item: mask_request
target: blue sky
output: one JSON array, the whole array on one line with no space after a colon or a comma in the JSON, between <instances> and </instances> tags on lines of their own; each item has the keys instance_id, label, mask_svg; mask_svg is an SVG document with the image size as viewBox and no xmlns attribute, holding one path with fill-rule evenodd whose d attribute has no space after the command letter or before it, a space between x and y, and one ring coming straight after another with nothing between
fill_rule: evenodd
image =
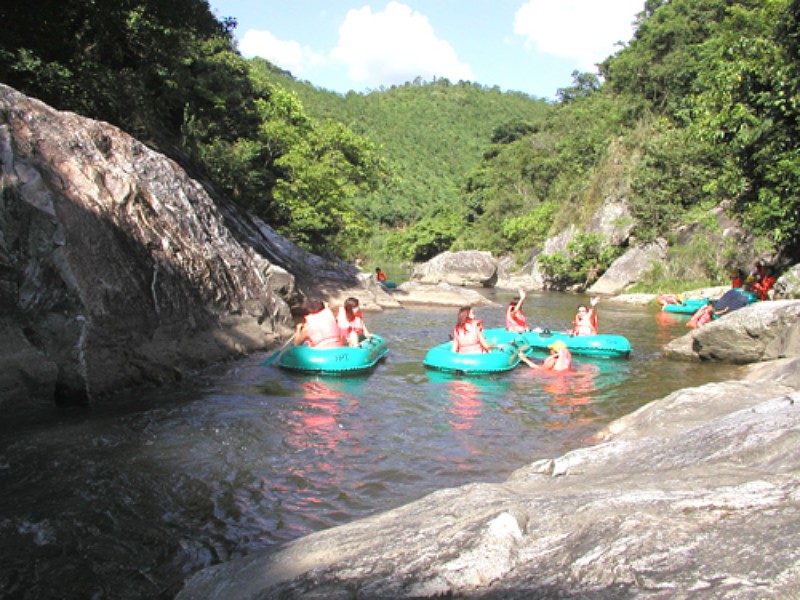
<instances>
[{"instance_id":1,"label":"blue sky","mask_svg":"<svg viewBox=\"0 0 800 600\"><path fill-rule=\"evenodd\" d=\"M596 65L618 49L618 43L631 40L635 15L643 9L643 0L384 0L208 0L217 18L232 17L239 23L234 33L241 53L244 57L262 56L301 79L334 92L361 91L402 84L420 77L425 81L444 77L453 82L466 80L508 91L519 91L541 98L555 98L557 89L571 85L573 71L596 72Z\"/></svg>"}]
</instances>

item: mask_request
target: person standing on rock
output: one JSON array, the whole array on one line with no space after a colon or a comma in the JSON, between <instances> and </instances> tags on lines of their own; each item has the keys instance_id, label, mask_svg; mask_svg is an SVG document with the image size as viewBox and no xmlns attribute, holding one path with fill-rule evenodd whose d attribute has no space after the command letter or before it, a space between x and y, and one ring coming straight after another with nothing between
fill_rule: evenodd
<instances>
[{"instance_id":1,"label":"person standing on rock","mask_svg":"<svg viewBox=\"0 0 800 600\"><path fill-rule=\"evenodd\" d=\"M519 289L519 296L514 298L508 305L506 309L505 322L506 331L515 332L527 332L529 329L526 318L522 311L522 306L526 298L526 294L524 289Z\"/></svg>"},{"instance_id":2,"label":"person standing on rock","mask_svg":"<svg viewBox=\"0 0 800 600\"><path fill-rule=\"evenodd\" d=\"M460 309L458 315L456 325L452 333L452 351L458 353L481 353L488 352L493 346L489 344L484 335L483 330L483 323L476 318L474 311L470 306L465 306Z\"/></svg>"}]
</instances>

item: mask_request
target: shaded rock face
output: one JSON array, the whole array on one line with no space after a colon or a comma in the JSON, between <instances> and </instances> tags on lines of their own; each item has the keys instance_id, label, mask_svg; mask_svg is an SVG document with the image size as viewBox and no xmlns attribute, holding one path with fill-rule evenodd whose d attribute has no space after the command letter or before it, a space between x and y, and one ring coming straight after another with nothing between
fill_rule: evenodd
<instances>
[{"instance_id":1,"label":"shaded rock face","mask_svg":"<svg viewBox=\"0 0 800 600\"><path fill-rule=\"evenodd\" d=\"M800 371L800 360L761 370L753 377L678 391L611 424L597 444L523 467L502 484L474 484L438 492L395 510L307 536L268 553L257 554L201 571L189 580L178 599L273 598L432 598L436 597L517 599L540 598L734 598L793 597L800 588L800 530L796 526L800 502L800 448L796 443L800 425L800 393L786 374Z\"/></svg>"},{"instance_id":2,"label":"shaded rock face","mask_svg":"<svg viewBox=\"0 0 800 600\"><path fill-rule=\"evenodd\" d=\"M418 282L431 284L446 283L453 285L484 287L493 287L498 279L498 261L492 257L491 252L475 251L462 251L458 252L445 252L435 257L426 263L417 267L412 274L412 279Z\"/></svg>"},{"instance_id":3,"label":"shaded rock face","mask_svg":"<svg viewBox=\"0 0 800 600\"><path fill-rule=\"evenodd\" d=\"M683 359L713 360L741 364L800 356L800 300L763 301L742 308L670 342L664 349L665 356Z\"/></svg>"},{"instance_id":4,"label":"shaded rock face","mask_svg":"<svg viewBox=\"0 0 800 600\"><path fill-rule=\"evenodd\" d=\"M284 288L292 288L291 278L247 245L243 245L225 224L236 216L244 225L246 218L228 207L227 219L202 186L174 163L110 125L52 109L5 86L0 86L0 307L0 330L0 404L4 409L57 398L84 402L128 386L175 379L182 371L269 345L290 320L288 306L271 288L269 280L276 276Z\"/></svg>"}]
</instances>

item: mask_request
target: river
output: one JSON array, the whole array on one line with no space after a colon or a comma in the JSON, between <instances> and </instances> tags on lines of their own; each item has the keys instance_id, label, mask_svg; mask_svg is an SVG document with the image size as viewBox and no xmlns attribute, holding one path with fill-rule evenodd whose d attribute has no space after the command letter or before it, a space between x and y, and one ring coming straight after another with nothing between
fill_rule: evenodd
<instances>
[{"instance_id":1,"label":"river","mask_svg":"<svg viewBox=\"0 0 800 600\"><path fill-rule=\"evenodd\" d=\"M455 320L457 309L424 307L365 314L368 328L386 338L391 353L372 373L358 377L330 378L295 374L262 365L269 352L210 369L177 387L122 395L88 409L52 409L35 421L4 422L0 427L0 594L7 599L118 599L173 598L186 578L199 569L407 503L437 489L478 481L499 482L522 465L590 443L592 435L610 421L674 390L734 376L734 368L669 361L661 358L662 345L686 332L686 317L658 312L655 308L600 301L598 308L601 332L627 335L634 350L629 360L575 358L576 372L569 377L548 376L523 366L498 376L463 378L426 370L421 363L427 349L446 340ZM530 323L556 330L567 329L581 297L561 294L531 293L524 308ZM476 309L487 328L503 326L503 306ZM493 290L486 295L504 304L512 294Z\"/></svg>"}]
</instances>

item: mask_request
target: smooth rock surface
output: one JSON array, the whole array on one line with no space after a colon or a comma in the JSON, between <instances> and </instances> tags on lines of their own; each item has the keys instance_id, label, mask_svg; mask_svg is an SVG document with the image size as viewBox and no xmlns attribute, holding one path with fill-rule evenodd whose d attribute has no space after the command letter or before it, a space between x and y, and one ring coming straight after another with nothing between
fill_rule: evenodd
<instances>
[{"instance_id":1,"label":"smooth rock surface","mask_svg":"<svg viewBox=\"0 0 800 600\"><path fill-rule=\"evenodd\" d=\"M461 251L459 252L443 252L427 262L416 267L412 275L412 280L421 283L432 284L445 283L458 286L493 287L497 282L499 275L499 267L498 262L490 252L476 251Z\"/></svg>"}]
</instances>

